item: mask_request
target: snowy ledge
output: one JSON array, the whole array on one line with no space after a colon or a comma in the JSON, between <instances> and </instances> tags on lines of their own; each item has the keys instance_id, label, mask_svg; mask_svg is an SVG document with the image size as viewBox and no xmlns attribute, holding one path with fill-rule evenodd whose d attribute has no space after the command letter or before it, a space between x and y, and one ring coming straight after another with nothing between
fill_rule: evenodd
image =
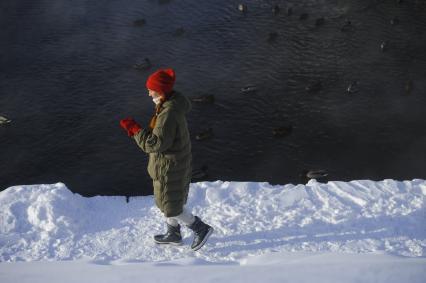
<instances>
[{"instance_id":1,"label":"snowy ledge","mask_svg":"<svg viewBox=\"0 0 426 283\"><path fill-rule=\"evenodd\" d=\"M275 252L286 253L291 252L382 253L406 257L426 257L426 212L425 207L426 181L419 179L401 182L389 179L377 182L366 180L343 182L334 181L323 184L312 180L306 185L281 185L273 186L267 183L241 182L203 182L191 184L188 206L215 228L215 232L200 252L194 253L187 247L191 240L191 232L184 228L183 233L185 245L178 247L156 246L152 240L152 234L164 231L164 221L151 196L131 198L128 204L123 197L99 197L85 198L68 190L64 184L15 186L0 192L0 261L5 262L46 260L50 261L88 259L96 263L130 262L160 262L190 259L195 262L246 265L253 256L257 257Z\"/></svg>"}]
</instances>

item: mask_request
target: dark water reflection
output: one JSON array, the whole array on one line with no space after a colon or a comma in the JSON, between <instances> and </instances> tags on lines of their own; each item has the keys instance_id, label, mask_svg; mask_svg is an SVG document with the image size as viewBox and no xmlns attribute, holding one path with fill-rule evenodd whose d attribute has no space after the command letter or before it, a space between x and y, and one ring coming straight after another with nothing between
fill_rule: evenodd
<instances>
[{"instance_id":1,"label":"dark water reflection","mask_svg":"<svg viewBox=\"0 0 426 283\"><path fill-rule=\"evenodd\" d=\"M214 94L216 99L213 105L196 104L188 119L193 138L194 167L209 166L209 180L268 181L274 183L299 183L299 172L304 169L317 168L328 169L333 180L396 178L396 179L426 178L426 4L422 1L330 1L244 1L249 7L245 16L237 11L238 1L65 1L1 0L0 9L0 113L14 120L6 127L0 127L0 188L21 184L64 182L74 191L88 195L99 194L138 194L151 192L151 184L146 172L146 157L127 137L117 125L120 118L132 115L145 126L153 112L153 105L146 93L144 85L148 74L159 67L174 66L178 77L176 88L189 96ZM293 131L288 137L274 138L271 130L284 125L293 125ZM215 136L211 140L195 141L195 134L211 126ZM147 71L136 71L131 66L146 57L151 60L153 67ZM310 93L304 89L310 82L322 81L322 91ZM242 95L240 88L247 85L256 85L258 91ZM273 4L280 4L281 12L274 17L271 11ZM356 79L356 93L348 94L346 89ZM348 31L340 31L347 18L353 23ZM132 22L142 18L146 20L145 26L135 27ZM405 85L408 80L414 85L410 95L406 94ZM324 25L316 27L314 22L322 16L325 20ZM270 32L278 33L274 42L267 42ZM186 31L180 37L175 34L180 26ZM284 10L293 6L293 14L289 17ZM387 50L382 52L379 45L387 41ZM299 15L308 12L308 19L301 21ZM391 25L390 21L396 17L400 24Z\"/></svg>"}]
</instances>

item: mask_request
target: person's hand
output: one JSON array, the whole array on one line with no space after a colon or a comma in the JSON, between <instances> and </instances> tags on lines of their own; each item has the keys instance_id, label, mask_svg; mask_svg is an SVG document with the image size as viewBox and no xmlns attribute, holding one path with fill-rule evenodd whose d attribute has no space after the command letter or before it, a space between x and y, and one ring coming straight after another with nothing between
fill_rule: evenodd
<instances>
[{"instance_id":1,"label":"person's hand","mask_svg":"<svg viewBox=\"0 0 426 283\"><path fill-rule=\"evenodd\" d=\"M120 125L123 129L127 131L128 135L129 136L131 137L138 133L142 128L141 127L133 118L127 118L120 120Z\"/></svg>"}]
</instances>

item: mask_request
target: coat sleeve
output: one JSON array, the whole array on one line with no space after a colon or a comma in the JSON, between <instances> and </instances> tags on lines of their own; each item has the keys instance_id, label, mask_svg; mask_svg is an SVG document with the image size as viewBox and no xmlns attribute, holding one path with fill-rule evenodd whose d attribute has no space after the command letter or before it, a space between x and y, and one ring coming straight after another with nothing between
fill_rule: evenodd
<instances>
[{"instance_id":1,"label":"coat sleeve","mask_svg":"<svg viewBox=\"0 0 426 283\"><path fill-rule=\"evenodd\" d=\"M177 123L172 114L170 113L164 113L164 116L162 112L157 118L156 126L152 131L145 129L141 130L136 134L133 137L137 144L144 152L148 153L159 152L163 152L172 146L176 133Z\"/></svg>"}]
</instances>

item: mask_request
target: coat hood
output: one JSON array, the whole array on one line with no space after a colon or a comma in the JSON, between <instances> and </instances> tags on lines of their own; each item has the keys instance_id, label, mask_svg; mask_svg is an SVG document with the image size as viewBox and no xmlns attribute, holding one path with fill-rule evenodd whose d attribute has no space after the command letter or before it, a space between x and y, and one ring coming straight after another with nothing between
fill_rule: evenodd
<instances>
[{"instance_id":1,"label":"coat hood","mask_svg":"<svg viewBox=\"0 0 426 283\"><path fill-rule=\"evenodd\" d=\"M170 108L172 108L180 112L187 113L191 110L192 106L190 100L184 95L178 92L174 92L173 96L162 105L165 109Z\"/></svg>"}]
</instances>

